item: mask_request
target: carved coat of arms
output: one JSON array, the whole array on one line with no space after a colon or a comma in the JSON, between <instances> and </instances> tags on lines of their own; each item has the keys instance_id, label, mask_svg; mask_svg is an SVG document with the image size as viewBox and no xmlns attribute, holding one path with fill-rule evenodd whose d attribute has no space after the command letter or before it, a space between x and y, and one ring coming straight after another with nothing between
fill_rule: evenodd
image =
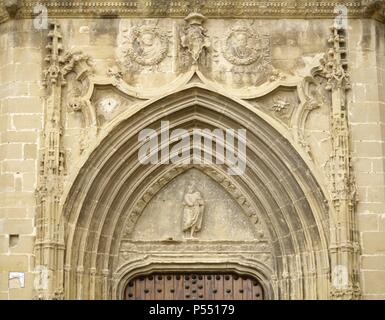
<instances>
[{"instance_id":1,"label":"carved coat of arms","mask_svg":"<svg viewBox=\"0 0 385 320\"><path fill-rule=\"evenodd\" d=\"M192 60L192 64L197 64L200 57L204 49L210 47L210 43L206 28L203 27L202 24L206 18L204 16L198 13L193 13L188 16L185 19L187 23L181 34L181 44L183 48L187 50Z\"/></svg>"}]
</instances>

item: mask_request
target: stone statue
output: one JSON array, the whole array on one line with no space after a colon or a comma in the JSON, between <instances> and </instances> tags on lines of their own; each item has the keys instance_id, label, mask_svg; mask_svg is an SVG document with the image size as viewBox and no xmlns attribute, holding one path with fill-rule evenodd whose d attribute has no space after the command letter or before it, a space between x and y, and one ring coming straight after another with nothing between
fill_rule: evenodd
<instances>
[{"instance_id":1,"label":"stone statue","mask_svg":"<svg viewBox=\"0 0 385 320\"><path fill-rule=\"evenodd\" d=\"M204 209L204 201L199 191L196 190L194 183L192 183L187 186L187 190L184 196L183 203L184 207L183 216L183 230L186 234L186 238L194 238L194 233L200 231L202 224L202 220Z\"/></svg>"}]
</instances>

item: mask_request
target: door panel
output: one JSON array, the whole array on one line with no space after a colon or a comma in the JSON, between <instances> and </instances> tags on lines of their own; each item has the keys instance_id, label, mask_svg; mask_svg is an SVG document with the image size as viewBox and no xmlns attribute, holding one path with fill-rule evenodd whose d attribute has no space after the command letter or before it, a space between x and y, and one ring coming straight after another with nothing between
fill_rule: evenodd
<instances>
[{"instance_id":1,"label":"door panel","mask_svg":"<svg viewBox=\"0 0 385 320\"><path fill-rule=\"evenodd\" d=\"M148 275L136 277L130 281L126 289L125 298L129 300L223 300L263 300L264 298L262 287L257 280L248 276L226 273L153 273Z\"/></svg>"}]
</instances>

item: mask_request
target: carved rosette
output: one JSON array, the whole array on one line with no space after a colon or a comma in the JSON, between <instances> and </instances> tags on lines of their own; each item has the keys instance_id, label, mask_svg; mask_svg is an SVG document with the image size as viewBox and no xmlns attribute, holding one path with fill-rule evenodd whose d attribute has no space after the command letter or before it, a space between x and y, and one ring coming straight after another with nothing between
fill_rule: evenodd
<instances>
[{"instance_id":1,"label":"carved rosette","mask_svg":"<svg viewBox=\"0 0 385 320\"><path fill-rule=\"evenodd\" d=\"M285 97L277 96L279 97L273 98L273 103L271 107L271 108L275 113L280 114L285 114L287 111L291 106L291 104L287 98Z\"/></svg>"}]
</instances>

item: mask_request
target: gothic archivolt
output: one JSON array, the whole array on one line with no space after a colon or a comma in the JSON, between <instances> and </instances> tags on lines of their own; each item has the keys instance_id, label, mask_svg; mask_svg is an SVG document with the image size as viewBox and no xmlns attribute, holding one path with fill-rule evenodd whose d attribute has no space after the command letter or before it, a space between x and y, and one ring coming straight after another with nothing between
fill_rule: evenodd
<instances>
[{"instance_id":1,"label":"gothic archivolt","mask_svg":"<svg viewBox=\"0 0 385 320\"><path fill-rule=\"evenodd\" d=\"M345 110L348 85L347 66L341 54L346 38L334 28L324 45L325 59L320 61L322 52L309 56L299 70L282 70L274 65L277 58L272 52L272 38L279 42L279 37L256 27L253 21L228 23L227 33L218 34L204 15L194 13L171 22L157 19L140 23L121 21L112 61L101 70L97 63L93 65L92 56L77 52L63 53L62 38L59 24L53 24L48 35L46 121L41 158L40 180L37 195L39 205L37 223L36 262L37 270L51 270L49 288L37 288L36 298L120 298L129 277L152 266L156 268L201 267L209 255L211 265L220 267L226 264L251 273L265 284L268 297L286 299L355 298L359 295L357 275L357 238L342 238L352 233L340 231L336 226L346 222L345 229L354 228L354 182L350 160L349 135ZM225 165L193 167L179 163L172 166L143 166L137 162L138 149L137 132L149 126L159 131L161 120L169 120L172 128L183 127L191 131L196 126L211 128L244 128L248 130L248 165L244 176L228 176ZM249 220L255 236L241 244L217 237L210 242L199 239L200 232L206 228L205 218L209 213L210 197L201 192L196 184L187 190L178 212L185 217L185 238L136 241L132 235L146 208L156 205L157 195L189 170L198 170L229 198L227 210L237 207ZM328 112L331 107L334 113L327 116L326 130L330 132L330 154L325 171L317 170L317 149L311 144L307 122L314 112ZM65 117L81 117L79 146L67 146L63 140L67 133ZM342 287L338 285L341 272L348 275L349 282ZM53 219L57 228L48 232L43 225ZM342 151L337 144L342 138L346 147ZM68 154L79 154L76 163ZM234 254L234 248L238 248L243 254ZM348 221L338 221L339 217L348 217ZM227 254L212 254L220 249ZM176 250L178 257L171 253Z\"/></svg>"},{"instance_id":2,"label":"gothic archivolt","mask_svg":"<svg viewBox=\"0 0 385 320\"><path fill-rule=\"evenodd\" d=\"M251 126L258 128L250 138L248 153L250 158L250 164L246 175L230 179L226 173L226 169L218 167L214 176L228 193L240 203L255 226L257 237L255 241L265 243L271 236L270 245L274 252L272 260L277 269L273 271L265 264L265 269L270 271L268 277L276 278L282 285L294 280L296 289L290 290L288 284L282 297L303 297L302 288L305 275L313 277L314 281L318 278L327 277L328 264L327 253L327 238L324 230L328 230L325 204L322 191L316 184L308 189L314 192L308 195L309 200L305 200L302 188L297 185L299 180L303 184L313 183L306 174L306 170L297 170L300 176L294 177L283 161L291 161L293 166L307 168L300 157L290 160L290 146L284 144L284 139L276 152L280 152L280 156L274 155L271 150L265 143L261 144L258 136L278 141L280 135L261 119L257 117ZM136 125L146 126L146 117L137 113L123 121L109 133L108 141L116 141L108 147L117 152L93 153L88 161L103 161L107 170L87 170L78 176L76 185L83 185L86 178L91 189L69 194L64 208L65 216L69 226L74 226L66 246L71 247L73 243L79 243L85 248L92 246L97 250L88 258L78 256L79 252L68 252L65 260L69 262L68 280L74 282L72 261L84 260L81 270L94 269L98 270L104 265L104 271L123 267L118 260L114 261L107 257L119 256L120 240L123 235L127 238L143 211L162 185L171 182L173 177L189 169L178 166L174 168L160 166L146 167L136 164L135 150L141 146L135 140ZM212 123L222 128L238 125L253 114L244 107L209 91L197 88L189 88L184 92L186 112L169 118L173 124L184 122L186 126L193 126L197 123L207 124ZM148 106L153 118L152 126L158 126L162 116L163 104L167 102L171 110L180 108L180 101L177 93ZM227 117L218 122L218 108L222 102L232 106L233 111L237 110L241 118L235 124L233 119ZM91 290L87 283L78 294L88 298ZM196 101L198 111L191 113L188 107L192 101ZM100 234L81 234L95 228L103 230ZM76 227L79 220L90 226L81 229ZM296 233L291 231L292 239L286 239L287 232L294 229L303 231ZM103 181L104 186L93 187L95 179ZM322 296L328 292L318 287L316 295ZM109 155L115 158L114 154L121 159L112 160L102 159ZM85 217L86 212L93 212L95 218ZM315 225L312 235L306 225ZM111 285L110 279L107 273L104 279ZM113 179L99 176L101 174L115 177ZM103 297L109 297L110 292L104 291ZM217 263L224 262L223 257L218 257ZM135 260L124 261L124 265L135 262ZM104 199L102 207L97 199ZM258 263L267 263L258 258ZM99 278L98 273L92 282ZM213 175L209 170L206 174ZM289 280L291 273L294 278ZM293 184L299 187L293 189ZM211 101L208 105L204 101ZM110 161L116 164L111 166Z\"/></svg>"}]
</instances>

